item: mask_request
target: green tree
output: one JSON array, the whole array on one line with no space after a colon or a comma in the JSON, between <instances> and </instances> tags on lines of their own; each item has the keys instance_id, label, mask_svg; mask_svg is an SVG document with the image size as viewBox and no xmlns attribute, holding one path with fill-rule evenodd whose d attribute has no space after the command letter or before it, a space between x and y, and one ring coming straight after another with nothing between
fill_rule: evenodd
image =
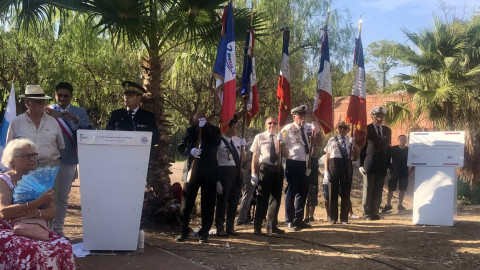
<instances>
[{"instance_id":1,"label":"green tree","mask_svg":"<svg viewBox=\"0 0 480 270\"><path fill-rule=\"evenodd\" d=\"M379 75L381 81L383 89L385 89L387 82L387 75L391 69L401 66L402 61L398 54L402 51L402 46L400 46L394 41L382 40L370 43L367 49L367 55L366 59L374 64L376 68L375 70Z\"/></svg>"},{"instance_id":2,"label":"green tree","mask_svg":"<svg viewBox=\"0 0 480 270\"><path fill-rule=\"evenodd\" d=\"M419 118L425 116L434 123L436 129L443 130L466 130L466 139L465 164L459 174L473 186L474 182L479 180L480 174L480 169L478 165L480 161L480 133L478 129L480 122L478 116L480 112L480 100L479 95L480 77L480 19L478 16L468 21L453 21L449 23L445 23L435 18L434 29L424 29L417 34L404 29L404 33L415 46L415 50L405 48L403 57L415 69L411 75L399 74L400 83L392 87L392 91L403 90L411 94L413 101L413 108L409 109L401 104L393 104L398 108L403 107L403 113L395 115L391 114L387 117L393 121L398 121L399 116L404 121L418 122Z\"/></svg>"}]
</instances>

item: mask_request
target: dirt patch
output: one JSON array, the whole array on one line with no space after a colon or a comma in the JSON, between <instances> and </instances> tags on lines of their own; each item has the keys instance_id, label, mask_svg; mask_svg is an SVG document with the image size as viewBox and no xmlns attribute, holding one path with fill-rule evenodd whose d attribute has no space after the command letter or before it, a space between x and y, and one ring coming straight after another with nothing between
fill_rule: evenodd
<instances>
[{"instance_id":1,"label":"dirt patch","mask_svg":"<svg viewBox=\"0 0 480 270\"><path fill-rule=\"evenodd\" d=\"M382 220L376 221L351 220L350 225L334 225L321 221L315 221L312 228L298 232L288 232L282 235L266 236L253 236L253 225L236 226L241 235L237 238L218 238L213 236L209 238L210 244L198 244L198 237L191 237L184 243L178 243L173 240L179 228L165 225L160 228L151 228L146 230L146 243L148 251L143 255L137 255L127 258L115 256L103 256L94 260L76 259L78 269L92 269L98 266L110 265L112 269L150 268L151 264L161 268L162 261L156 261L155 250L162 252L167 251L187 259L194 263L215 269L398 269L480 269L480 206L469 207L459 207L456 226L451 227L431 226L420 226L412 225L412 211L396 212L385 215ZM81 241L82 235L79 183L75 182L72 189L66 222L65 233L74 242ZM352 191L352 200L356 214L361 214L361 182L356 178ZM319 206L315 214L316 220L325 220L325 210ZM191 228L199 227L200 220L197 216L192 221ZM121 268L117 263L123 260L131 263L124 263ZM278 219L283 220L283 208Z\"/></svg>"}]
</instances>

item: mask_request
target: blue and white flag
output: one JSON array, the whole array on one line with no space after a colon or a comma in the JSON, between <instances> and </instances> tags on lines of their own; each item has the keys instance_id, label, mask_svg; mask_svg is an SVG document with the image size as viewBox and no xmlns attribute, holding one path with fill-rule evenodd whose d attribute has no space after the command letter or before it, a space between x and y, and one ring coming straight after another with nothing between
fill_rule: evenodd
<instances>
[{"instance_id":1,"label":"blue and white flag","mask_svg":"<svg viewBox=\"0 0 480 270\"><path fill-rule=\"evenodd\" d=\"M3 154L4 148L5 150L7 133L10 124L16 116L16 107L15 96L14 85L12 82L12 85L6 108L3 119L0 131L0 159ZM0 169L1 171L5 171L5 167L0 162Z\"/></svg>"}]
</instances>

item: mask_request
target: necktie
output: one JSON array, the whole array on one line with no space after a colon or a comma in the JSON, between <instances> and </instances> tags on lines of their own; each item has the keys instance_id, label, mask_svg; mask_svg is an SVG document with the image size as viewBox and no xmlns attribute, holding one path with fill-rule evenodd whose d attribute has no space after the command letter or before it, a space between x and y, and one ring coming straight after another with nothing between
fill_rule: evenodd
<instances>
[{"instance_id":1,"label":"necktie","mask_svg":"<svg viewBox=\"0 0 480 270\"><path fill-rule=\"evenodd\" d=\"M304 133L304 128L303 125L300 129L301 134L303 142L304 142L305 154L308 155L309 153L309 148L308 143L306 137Z\"/></svg>"},{"instance_id":2,"label":"necktie","mask_svg":"<svg viewBox=\"0 0 480 270\"><path fill-rule=\"evenodd\" d=\"M270 161L273 163L271 164L276 164L278 158L278 154L277 156L274 140L274 134L270 135L271 142L270 143Z\"/></svg>"},{"instance_id":3,"label":"necktie","mask_svg":"<svg viewBox=\"0 0 480 270\"><path fill-rule=\"evenodd\" d=\"M231 153L236 165L239 166L240 164L240 159L237 151L236 148L233 143L233 140L230 140L231 152Z\"/></svg>"},{"instance_id":4,"label":"necktie","mask_svg":"<svg viewBox=\"0 0 480 270\"><path fill-rule=\"evenodd\" d=\"M132 110L128 110L128 115L132 120L133 118L134 114L133 116L134 111Z\"/></svg>"},{"instance_id":5,"label":"necktie","mask_svg":"<svg viewBox=\"0 0 480 270\"><path fill-rule=\"evenodd\" d=\"M381 126L380 128L380 126L376 126L377 133L378 137L382 138Z\"/></svg>"},{"instance_id":6,"label":"necktie","mask_svg":"<svg viewBox=\"0 0 480 270\"><path fill-rule=\"evenodd\" d=\"M342 141L341 145L340 150L342 157L344 160L348 160L348 153L345 141L345 137L341 137Z\"/></svg>"}]
</instances>

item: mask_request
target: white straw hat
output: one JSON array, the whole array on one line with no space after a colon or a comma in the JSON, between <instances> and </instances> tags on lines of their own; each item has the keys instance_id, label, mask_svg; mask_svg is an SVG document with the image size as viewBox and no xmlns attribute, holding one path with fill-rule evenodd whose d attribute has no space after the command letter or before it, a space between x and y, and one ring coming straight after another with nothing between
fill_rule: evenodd
<instances>
[{"instance_id":1,"label":"white straw hat","mask_svg":"<svg viewBox=\"0 0 480 270\"><path fill-rule=\"evenodd\" d=\"M42 88L38 85L27 85L25 90L25 94L20 95L20 98L42 99L46 99L44 100L51 99L51 97L50 96L46 96Z\"/></svg>"}]
</instances>

